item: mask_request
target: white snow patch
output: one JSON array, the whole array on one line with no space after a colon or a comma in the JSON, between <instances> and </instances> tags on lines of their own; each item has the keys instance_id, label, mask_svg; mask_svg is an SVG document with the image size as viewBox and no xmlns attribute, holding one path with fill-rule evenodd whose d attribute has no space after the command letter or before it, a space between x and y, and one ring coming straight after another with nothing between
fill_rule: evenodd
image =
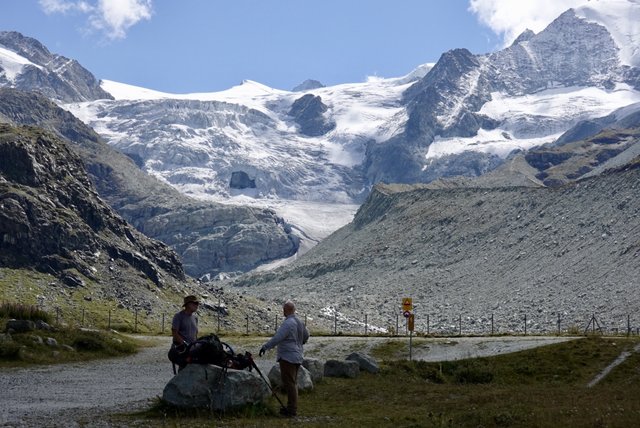
<instances>
[{"instance_id":1,"label":"white snow patch","mask_svg":"<svg viewBox=\"0 0 640 428\"><path fill-rule=\"evenodd\" d=\"M619 57L620 61L624 64L637 67L640 66L640 2L636 0L594 0L581 7L575 9L576 16L591 22L595 22L601 24L607 28L617 46L620 48Z\"/></svg>"},{"instance_id":2,"label":"white snow patch","mask_svg":"<svg viewBox=\"0 0 640 428\"><path fill-rule=\"evenodd\" d=\"M4 70L4 74L9 82L14 83L17 76L21 73L26 65L31 65L41 69L43 68L20 55L14 52L0 46L0 65Z\"/></svg>"}]
</instances>

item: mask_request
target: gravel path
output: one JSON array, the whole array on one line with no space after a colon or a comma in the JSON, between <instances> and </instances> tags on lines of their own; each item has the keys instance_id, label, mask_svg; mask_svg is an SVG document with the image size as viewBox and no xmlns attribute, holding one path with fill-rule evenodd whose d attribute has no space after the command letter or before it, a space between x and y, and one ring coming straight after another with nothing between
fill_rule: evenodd
<instances>
[{"instance_id":1,"label":"gravel path","mask_svg":"<svg viewBox=\"0 0 640 428\"><path fill-rule=\"evenodd\" d=\"M115 425L108 415L148 407L151 399L162 395L163 388L173 375L166 353L169 338L147 338L153 345L132 356L121 358L71 364L0 370L0 427L109 427ZM515 337L477 338L460 338L414 339L413 358L431 361L450 360L510 352L572 339L553 337ZM307 356L322 359L343 359L353 351L366 352L384 341L393 340L408 343L408 338L317 337L311 339L305 350ZM266 339L258 338L242 339L242 345L234 345L236 352L245 351L255 352ZM256 363L266 377L276 354L272 351L263 358L256 358Z\"/></svg>"}]
</instances>

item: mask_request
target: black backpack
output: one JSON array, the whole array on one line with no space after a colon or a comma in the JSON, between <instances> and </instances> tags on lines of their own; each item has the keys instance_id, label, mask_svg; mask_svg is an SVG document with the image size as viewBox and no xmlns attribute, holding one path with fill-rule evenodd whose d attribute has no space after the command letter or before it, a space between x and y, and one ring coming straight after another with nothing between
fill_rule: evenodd
<instances>
[{"instance_id":1,"label":"black backpack","mask_svg":"<svg viewBox=\"0 0 640 428\"><path fill-rule=\"evenodd\" d=\"M204 364L212 364L222 367L226 367L234 352L229 353L225 350L225 346L215 334L211 334L202 337L190 345L188 352L187 363Z\"/></svg>"},{"instance_id":2,"label":"black backpack","mask_svg":"<svg viewBox=\"0 0 640 428\"><path fill-rule=\"evenodd\" d=\"M250 353L240 354L235 354L231 346L221 341L217 335L213 334L209 334L198 339L194 342L188 345L172 345L168 355L169 360L173 363L173 370L176 375L176 365L182 369L188 364L192 363L197 364L213 364L225 368L231 368L241 370L248 368L251 370L254 363Z\"/></svg>"}]
</instances>

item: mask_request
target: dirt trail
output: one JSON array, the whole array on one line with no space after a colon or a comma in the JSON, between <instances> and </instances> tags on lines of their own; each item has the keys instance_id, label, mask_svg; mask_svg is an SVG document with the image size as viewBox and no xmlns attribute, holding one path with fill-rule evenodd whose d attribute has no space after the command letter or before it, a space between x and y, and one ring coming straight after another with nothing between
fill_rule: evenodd
<instances>
[{"instance_id":1,"label":"dirt trail","mask_svg":"<svg viewBox=\"0 0 640 428\"><path fill-rule=\"evenodd\" d=\"M132 356L114 359L60 365L0 370L0 427L110 427L115 425L107 415L149 407L149 400L162 395L165 384L174 376L166 356L169 338L147 338L152 341L153 345ZM488 338L416 339L413 358L431 361L438 361L492 355L539 346L571 339L552 337L501 337ZM408 338L318 337L311 339L305 350L306 356L322 359L344 359L351 351L367 352L380 343L391 340L407 343ZM236 352L250 351L256 353L265 338L242 338L239 344L233 343L234 339L229 339ZM266 375L274 362L276 354L272 351L262 358L255 358L260 370Z\"/></svg>"}]
</instances>

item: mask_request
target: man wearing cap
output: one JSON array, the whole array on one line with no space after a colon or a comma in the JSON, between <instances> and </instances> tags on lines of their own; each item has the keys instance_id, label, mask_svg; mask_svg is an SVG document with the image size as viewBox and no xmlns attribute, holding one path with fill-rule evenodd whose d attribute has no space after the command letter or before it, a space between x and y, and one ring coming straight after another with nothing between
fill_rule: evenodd
<instances>
[{"instance_id":1,"label":"man wearing cap","mask_svg":"<svg viewBox=\"0 0 640 428\"><path fill-rule=\"evenodd\" d=\"M190 295L185 297L183 305L184 309L174 315L172 322L172 333L174 346L188 345L196 341L198 333L198 320L195 314L199 306L199 302L196 296Z\"/></svg>"},{"instance_id":2,"label":"man wearing cap","mask_svg":"<svg viewBox=\"0 0 640 428\"><path fill-rule=\"evenodd\" d=\"M262 346L259 352L259 356L263 356L267 350L277 346L277 360L279 363L283 385L288 397L287 408L282 408L281 413L286 416L297 416L297 403L298 399L297 380L298 370L303 361L303 346L307 341L309 337L309 332L304 324L295 314L295 306L293 302L288 301L283 304L284 321L275 334L269 341Z\"/></svg>"}]
</instances>

